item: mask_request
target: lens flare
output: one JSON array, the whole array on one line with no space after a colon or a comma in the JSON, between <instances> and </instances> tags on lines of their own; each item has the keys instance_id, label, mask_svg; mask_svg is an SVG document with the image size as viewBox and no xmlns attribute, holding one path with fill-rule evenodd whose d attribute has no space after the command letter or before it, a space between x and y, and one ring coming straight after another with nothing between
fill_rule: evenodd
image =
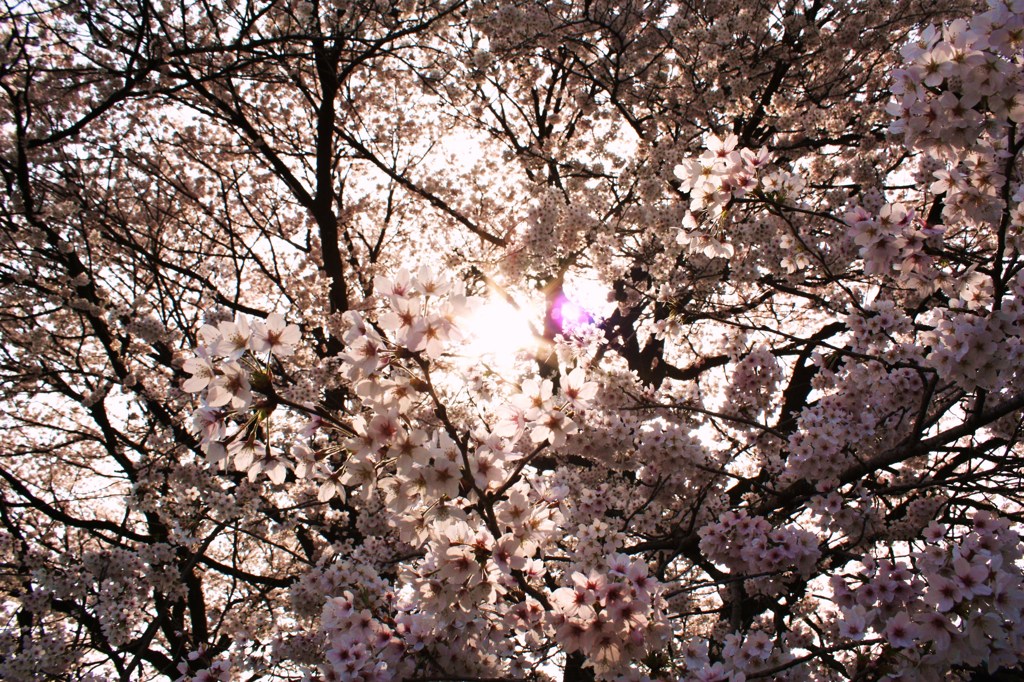
<instances>
[{"instance_id":1,"label":"lens flare","mask_svg":"<svg viewBox=\"0 0 1024 682\"><path fill-rule=\"evenodd\" d=\"M595 319L585 308L575 301L563 295L559 295L552 306L551 319L562 333L572 333L593 324Z\"/></svg>"},{"instance_id":2,"label":"lens flare","mask_svg":"<svg viewBox=\"0 0 1024 682\"><path fill-rule=\"evenodd\" d=\"M503 358L511 361L519 351L528 350L536 346L536 338L533 333L528 316L522 311L503 301L490 299L466 319L465 328L471 341L464 349L464 353L471 357Z\"/></svg>"}]
</instances>

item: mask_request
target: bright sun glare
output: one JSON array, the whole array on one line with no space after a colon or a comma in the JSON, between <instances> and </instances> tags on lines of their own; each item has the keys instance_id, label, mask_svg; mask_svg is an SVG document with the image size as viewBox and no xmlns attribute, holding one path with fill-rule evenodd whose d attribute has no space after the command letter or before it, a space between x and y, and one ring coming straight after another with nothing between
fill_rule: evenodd
<instances>
[{"instance_id":1,"label":"bright sun glare","mask_svg":"<svg viewBox=\"0 0 1024 682\"><path fill-rule=\"evenodd\" d=\"M540 336L544 328L543 307L535 312L525 306L517 307L497 295L492 295L463 321L462 328L468 337L464 352L467 358L484 360L491 365L511 366L522 352L534 353L539 343L545 343ZM608 312L607 288L597 282L583 280L567 283L565 295L559 297L553 307L552 314L555 325L564 332L570 333L600 321Z\"/></svg>"},{"instance_id":2,"label":"bright sun glare","mask_svg":"<svg viewBox=\"0 0 1024 682\"><path fill-rule=\"evenodd\" d=\"M535 348L537 340L532 328L530 318L525 311L516 308L508 302L493 297L488 299L464 322L464 328L470 338L469 343L465 348L466 355L471 358L485 358L492 359L500 363L513 362L517 353Z\"/></svg>"}]
</instances>

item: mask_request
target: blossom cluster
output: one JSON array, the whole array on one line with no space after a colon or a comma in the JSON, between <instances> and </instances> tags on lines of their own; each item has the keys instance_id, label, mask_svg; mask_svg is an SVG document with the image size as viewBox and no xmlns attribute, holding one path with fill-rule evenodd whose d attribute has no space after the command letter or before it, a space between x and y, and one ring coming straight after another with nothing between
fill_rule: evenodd
<instances>
[{"instance_id":1,"label":"blossom cluster","mask_svg":"<svg viewBox=\"0 0 1024 682\"><path fill-rule=\"evenodd\" d=\"M753 577L747 583L747 590L752 593L774 595L781 593L787 573L809 577L820 555L817 534L794 525L775 527L765 518L751 515L744 509L724 513L720 520L700 528L700 548L711 560L726 566L735 573Z\"/></svg>"},{"instance_id":2,"label":"blossom cluster","mask_svg":"<svg viewBox=\"0 0 1024 682\"><path fill-rule=\"evenodd\" d=\"M647 563L615 552L608 557L607 569L603 571L575 572L570 576L571 586L557 588L551 595L552 609L551 621L555 631L555 637L567 653L581 651L593 663L596 671L604 673L622 669L624 664L659 648L670 635L671 630L662 610L658 581L649 576Z\"/></svg>"},{"instance_id":3,"label":"blossom cluster","mask_svg":"<svg viewBox=\"0 0 1024 682\"><path fill-rule=\"evenodd\" d=\"M712 135L705 140L706 150L697 158L686 159L675 167L675 174L680 183L679 190L690 195L689 210L683 220L683 229L678 236L679 243L687 247L689 253L701 253L708 258L733 256L734 248L723 233L721 225L726 211L734 201L756 193L772 197L777 200L796 195L805 185L801 177L783 170L767 171L772 158L766 147L761 149L737 148L738 138L734 133L722 138Z\"/></svg>"},{"instance_id":4,"label":"blossom cluster","mask_svg":"<svg viewBox=\"0 0 1024 682\"><path fill-rule=\"evenodd\" d=\"M363 680L367 682L385 682L403 677L412 671L411 660L403 656L406 646L391 626L378 620L368 609L358 607L351 592L346 592L339 596L330 598L323 606L320 624L321 629L328 638L326 661L321 668L326 679L347 680Z\"/></svg>"},{"instance_id":5,"label":"blossom cluster","mask_svg":"<svg viewBox=\"0 0 1024 682\"><path fill-rule=\"evenodd\" d=\"M204 325L198 333L202 342L196 349L196 356L185 361L184 370L192 376L181 385L183 390L190 393L201 393L201 406L193 413L192 430L198 437L210 463L224 467L231 461L237 470L246 472L252 480L263 472L275 483L282 483L288 470L296 466L285 458L280 450L261 440L257 421L247 420L243 428L228 421L228 415L245 413L253 401L253 389L269 397L273 394L274 359L291 356L302 335L296 325L287 325L280 314L273 313L264 321L251 322L243 315L236 316L234 320ZM274 408L273 402L267 401L259 405L264 420Z\"/></svg>"},{"instance_id":6,"label":"blossom cluster","mask_svg":"<svg viewBox=\"0 0 1024 682\"><path fill-rule=\"evenodd\" d=\"M892 446L908 433L912 425L904 411L908 395L919 395L924 385L920 373L910 368L888 369L879 362L851 363L833 371L823 367L816 384L828 393L814 405L803 409L798 419L798 427L787 439L789 453L781 481L788 482L801 479L813 482L819 491L829 491L839 484L838 476L863 459Z\"/></svg>"},{"instance_id":7,"label":"blossom cluster","mask_svg":"<svg viewBox=\"0 0 1024 682\"><path fill-rule=\"evenodd\" d=\"M893 73L893 92L896 97L887 110L898 117L891 127L892 132L904 135L908 147L934 150L943 155L957 157L957 150L971 149L990 126L1003 127L1024 121L1024 98L1022 94L1021 47L1022 15L1019 2L991 2L991 10L968 21L961 18L941 28L929 26L922 30L917 38L900 51L907 64Z\"/></svg>"},{"instance_id":8,"label":"blossom cluster","mask_svg":"<svg viewBox=\"0 0 1024 682\"><path fill-rule=\"evenodd\" d=\"M932 349L928 361L941 375L967 388L979 387L996 390L1019 383L1019 369L1024 352L1024 275L1019 274L1009 283L1007 295L999 301L1000 305L992 311L981 308L972 300L952 299L949 309L934 312L932 329L924 336Z\"/></svg>"},{"instance_id":9,"label":"blossom cluster","mask_svg":"<svg viewBox=\"0 0 1024 682\"><path fill-rule=\"evenodd\" d=\"M683 657L685 672L680 682L745 682L748 675L754 679L761 673L768 670L786 670L792 667L792 661L797 657L792 651L792 645L801 643L796 636L785 636L776 641L764 630L753 629L745 633L734 632L725 636L720 655L721 660L712 662L707 642L697 638L688 640ZM783 672L774 679L792 679Z\"/></svg>"},{"instance_id":10,"label":"blossom cluster","mask_svg":"<svg viewBox=\"0 0 1024 682\"><path fill-rule=\"evenodd\" d=\"M388 308L378 319L381 329L390 332L390 342L413 353L423 351L430 358L435 359L440 356L447 343L461 339L456 318L465 314L472 303L465 295L463 289L444 276L424 265L414 276L404 269L399 270L393 279L382 276L375 278L376 294L386 301ZM348 367L349 378L354 381L370 376L384 361L380 354L384 349L383 340L377 332L357 311L345 312L347 330L344 339L349 350L343 357Z\"/></svg>"},{"instance_id":11,"label":"blossom cluster","mask_svg":"<svg viewBox=\"0 0 1024 682\"><path fill-rule=\"evenodd\" d=\"M891 356L910 341L913 324L909 316L891 300L875 299L862 305L860 310L855 310L846 316L845 322L852 335L851 344L856 353L886 354Z\"/></svg>"},{"instance_id":12,"label":"blossom cluster","mask_svg":"<svg viewBox=\"0 0 1024 682\"><path fill-rule=\"evenodd\" d=\"M1022 581L1020 539L1008 520L982 510L974 514L971 531L958 539L949 539L946 525L933 521L924 532L925 544L905 561L866 558L859 574L832 577L835 599L843 614L838 624L840 638L856 642L879 638L891 648L894 654L886 660L890 680L914 671L918 679L934 679L957 667L987 666L989 671L1020 665L1024 648L1024 589Z\"/></svg>"},{"instance_id":13,"label":"blossom cluster","mask_svg":"<svg viewBox=\"0 0 1024 682\"><path fill-rule=\"evenodd\" d=\"M894 277L906 286L927 292L937 275L933 259L926 248L942 238L943 227L931 227L917 223L914 210L899 203L885 205L875 214L860 206L856 206L844 217L850 228L850 235L860 250L864 263L864 273Z\"/></svg>"},{"instance_id":14,"label":"blossom cluster","mask_svg":"<svg viewBox=\"0 0 1024 682\"><path fill-rule=\"evenodd\" d=\"M738 410L747 410L757 413L770 409L776 388L783 378L782 370L778 362L768 349L759 346L747 354L736 364L727 396L728 402Z\"/></svg>"},{"instance_id":15,"label":"blossom cluster","mask_svg":"<svg viewBox=\"0 0 1024 682\"><path fill-rule=\"evenodd\" d=\"M511 637L534 637L558 611L511 605L496 610L482 631L477 605L500 603L498 597L531 585L540 589L546 570L542 558L558 537L554 531L564 523L561 501L567 490L516 475L531 455L518 449L562 448L579 428L576 420L593 406L598 388L582 367L564 368L557 380L530 378L506 387L506 400L492 415L491 426L458 436L458 427L440 407L449 387L433 384L434 372L463 337L458 320L475 304L459 286L423 267L414 274L404 270L375 281L380 309L363 314L352 310L342 315L344 350L339 368L354 405L350 418L340 422L308 405L288 403L308 420L297 441L276 446L256 439L265 432L274 401L284 401L273 363L298 341L297 329L274 318L277 345L254 347L245 320L202 329L203 345L185 367L192 376L183 388L202 395L193 423L215 465L221 446L240 471L266 472L273 483L282 483L287 472L318 485L317 500L325 504L338 497L378 511L359 515L367 546L376 540L422 554L400 577L404 588L393 607L353 608L353 584L346 592L322 585L333 568L306 575L291 589L296 611L311 617L318 593L332 594L319 618L325 635L323 675L333 679L391 679L427 653L466 648L465 640L450 635L454 626L469 640L488 639L483 655ZM628 651L638 655L665 630L651 604L656 581L646 576L646 565L620 557L607 574L627 581L600 596L600 614L583 620L588 650L610 667L632 659L618 650L620 636L628 634ZM304 640L297 635L277 647L297 657ZM233 432L227 421L229 410L244 423ZM275 356L262 364L252 355L268 350ZM483 516L472 506L485 503L491 515ZM239 399L234 403L219 398L225 390ZM458 657L470 672L474 664L462 653ZM325 430L331 445L314 441Z\"/></svg>"}]
</instances>

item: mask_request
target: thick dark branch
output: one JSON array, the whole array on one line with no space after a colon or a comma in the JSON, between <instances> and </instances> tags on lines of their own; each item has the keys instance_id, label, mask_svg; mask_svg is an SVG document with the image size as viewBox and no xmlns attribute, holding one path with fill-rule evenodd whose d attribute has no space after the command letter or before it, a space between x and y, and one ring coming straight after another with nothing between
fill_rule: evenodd
<instances>
[{"instance_id":1,"label":"thick dark branch","mask_svg":"<svg viewBox=\"0 0 1024 682\"><path fill-rule=\"evenodd\" d=\"M859 481L869 474L944 447L960 439L974 434L980 429L1007 415L1024 408L1024 393L1005 401L998 406L975 416L959 425L943 431L928 439L920 440L913 436L894 447L851 466L838 477L840 485ZM772 512L785 512L797 509L816 493L813 481L801 480L774 494L771 499L764 502L752 510L753 515L761 515ZM700 539L698 532L689 532L684 535L675 535L639 543L627 549L629 553L637 553L668 550L684 555L697 549Z\"/></svg>"},{"instance_id":2,"label":"thick dark branch","mask_svg":"<svg viewBox=\"0 0 1024 682\"><path fill-rule=\"evenodd\" d=\"M321 39L315 45L316 69L321 89L322 97L316 112L316 153L315 180L316 186L312 209L321 238L321 248L324 269L330 280L330 308L332 312L344 312L349 308L347 288L339 245L338 224L333 208L334 188L333 178L334 162L335 100L339 88L338 73L339 50L325 45Z\"/></svg>"},{"instance_id":3,"label":"thick dark branch","mask_svg":"<svg viewBox=\"0 0 1024 682\"><path fill-rule=\"evenodd\" d=\"M128 529L123 525L100 519L79 519L50 504L34 494L16 476L0 467L0 478L4 479L18 495L25 499L32 508L41 512L51 519L71 527L79 528L93 532L102 537L104 541L113 544L118 544L109 538L103 535L100 531L110 532L127 540L143 543L148 543L154 541L151 537Z\"/></svg>"}]
</instances>

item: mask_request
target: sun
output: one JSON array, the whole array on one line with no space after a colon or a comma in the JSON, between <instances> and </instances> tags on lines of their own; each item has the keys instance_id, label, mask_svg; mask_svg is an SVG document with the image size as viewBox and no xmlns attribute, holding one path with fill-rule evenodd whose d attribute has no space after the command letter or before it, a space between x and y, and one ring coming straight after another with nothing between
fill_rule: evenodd
<instances>
[{"instance_id":1,"label":"sun","mask_svg":"<svg viewBox=\"0 0 1024 682\"><path fill-rule=\"evenodd\" d=\"M500 298L492 295L484 300L463 322L461 326L468 340L462 351L468 358L486 359L491 363L504 365L515 363L520 353L534 353L541 339L536 332L537 328L527 312Z\"/></svg>"},{"instance_id":2,"label":"sun","mask_svg":"<svg viewBox=\"0 0 1024 682\"><path fill-rule=\"evenodd\" d=\"M596 282L585 280L568 281L564 290L553 303L549 312L552 325L545 325L544 299L520 304L511 302L506 296L494 291L463 319L460 326L466 340L460 354L472 361L481 361L492 367L510 368L523 359L535 359L539 351L550 348L551 341L543 337L544 327L554 328L558 333L570 335L578 333L585 328L598 324L608 312L607 288Z\"/></svg>"}]
</instances>

